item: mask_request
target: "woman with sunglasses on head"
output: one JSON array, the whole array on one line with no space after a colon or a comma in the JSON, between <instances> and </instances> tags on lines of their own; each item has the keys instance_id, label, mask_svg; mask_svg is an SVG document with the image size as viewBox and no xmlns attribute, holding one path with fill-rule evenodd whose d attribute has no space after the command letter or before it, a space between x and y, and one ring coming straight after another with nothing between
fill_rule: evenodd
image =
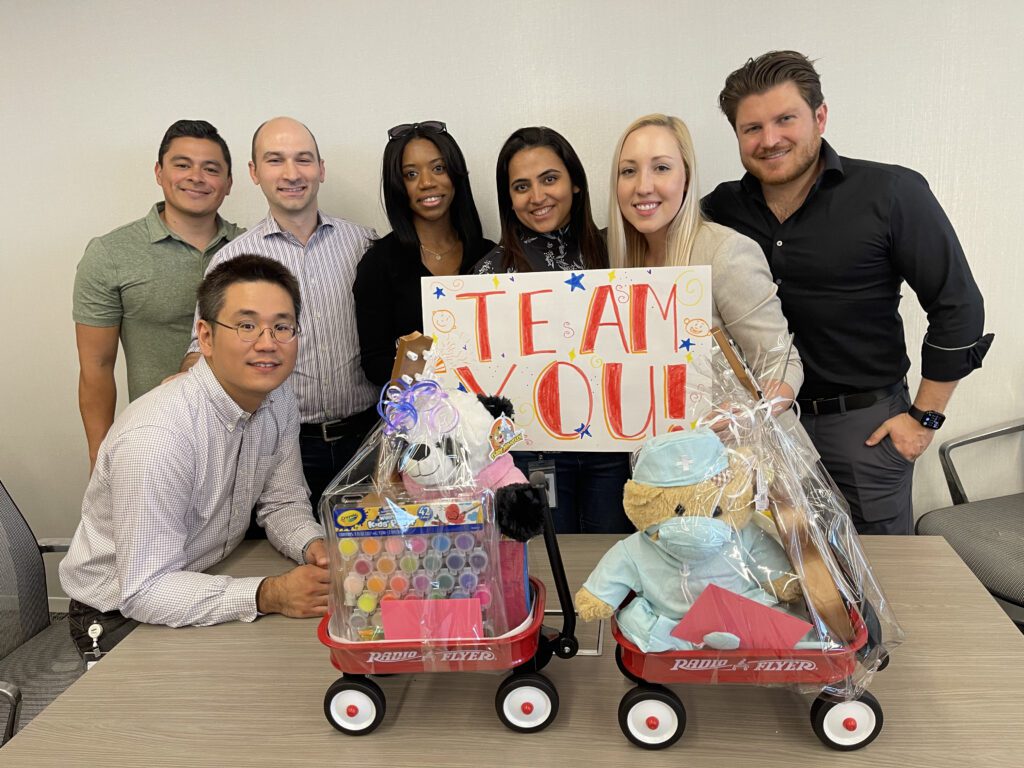
<instances>
[{"instance_id":1,"label":"woman with sunglasses on head","mask_svg":"<svg viewBox=\"0 0 1024 768\"><path fill-rule=\"evenodd\" d=\"M694 145L686 125L679 118L654 113L634 121L621 136L613 158L610 194L608 242L611 268L710 265L712 269L712 324L721 328L737 343L760 380L767 397L781 398L774 407L777 413L789 408L803 380L803 367L796 350L780 349L779 342L788 336L788 327L767 262L757 243L727 227L706 221L701 212ZM781 376L765 381L765 375Z\"/></svg>"},{"instance_id":2,"label":"woman with sunglasses on head","mask_svg":"<svg viewBox=\"0 0 1024 768\"><path fill-rule=\"evenodd\" d=\"M514 132L505 142L498 156L496 174L501 243L478 263L473 271L478 274L516 272L596 269L608 267L607 248L592 217L586 173L574 149L562 135L547 127L525 127ZM554 470L554 484L558 499L552 512L557 533L618 533L634 531L622 507L623 489L630 473L628 453L568 452L514 452L516 464L528 475L536 469Z\"/></svg>"},{"instance_id":3,"label":"woman with sunglasses on head","mask_svg":"<svg viewBox=\"0 0 1024 768\"><path fill-rule=\"evenodd\" d=\"M392 232L373 244L360 261L353 287L362 368L368 380L381 387L390 380L398 337L423 329L421 311L421 277L466 274L478 260L495 246L493 242L484 238L462 152L442 121L425 122L399 125L389 130L382 163L382 195Z\"/></svg>"}]
</instances>

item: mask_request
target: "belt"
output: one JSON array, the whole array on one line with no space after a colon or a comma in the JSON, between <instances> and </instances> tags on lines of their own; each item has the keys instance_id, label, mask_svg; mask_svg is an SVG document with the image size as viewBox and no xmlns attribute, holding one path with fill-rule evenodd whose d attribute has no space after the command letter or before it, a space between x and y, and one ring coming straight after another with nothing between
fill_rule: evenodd
<instances>
[{"instance_id":1,"label":"belt","mask_svg":"<svg viewBox=\"0 0 1024 768\"><path fill-rule=\"evenodd\" d=\"M328 442L333 442L348 436L362 436L373 423L377 416L375 408L370 408L343 419L337 419L319 423L301 423L300 428L300 436L316 437Z\"/></svg>"},{"instance_id":2,"label":"belt","mask_svg":"<svg viewBox=\"0 0 1024 768\"><path fill-rule=\"evenodd\" d=\"M906 388L905 380L883 388L825 398L797 398L802 413L810 415L828 415L866 408L887 397L898 394Z\"/></svg>"}]
</instances>

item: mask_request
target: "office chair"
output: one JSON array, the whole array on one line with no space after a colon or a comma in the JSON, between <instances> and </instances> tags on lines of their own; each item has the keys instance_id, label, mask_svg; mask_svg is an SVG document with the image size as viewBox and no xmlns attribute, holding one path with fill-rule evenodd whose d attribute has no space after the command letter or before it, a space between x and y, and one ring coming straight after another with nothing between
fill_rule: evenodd
<instances>
[{"instance_id":1,"label":"office chair","mask_svg":"<svg viewBox=\"0 0 1024 768\"><path fill-rule=\"evenodd\" d=\"M1024 492L977 501L969 501L951 457L952 450L971 444L1024 431L1024 418L1010 423L983 430L946 442L940 446L939 455L954 506L933 510L918 518L915 529L918 534L943 536L975 574L1017 626L1024 632Z\"/></svg>"},{"instance_id":2,"label":"office chair","mask_svg":"<svg viewBox=\"0 0 1024 768\"><path fill-rule=\"evenodd\" d=\"M85 665L70 637L67 617L52 623L49 614L43 558L44 552L67 552L70 541L57 539L37 541L27 523L4 486L0 482L0 718L6 717L6 724L0 746L6 743L20 725L26 724L84 672Z\"/></svg>"}]
</instances>

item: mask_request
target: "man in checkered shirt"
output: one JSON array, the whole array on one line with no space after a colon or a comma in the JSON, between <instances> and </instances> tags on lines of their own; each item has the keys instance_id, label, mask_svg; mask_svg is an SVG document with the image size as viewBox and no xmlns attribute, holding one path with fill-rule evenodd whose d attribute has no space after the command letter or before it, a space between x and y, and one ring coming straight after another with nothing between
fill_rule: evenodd
<instances>
[{"instance_id":1,"label":"man in checkered shirt","mask_svg":"<svg viewBox=\"0 0 1024 768\"><path fill-rule=\"evenodd\" d=\"M59 574L71 602L71 633L83 654L93 649L88 627L97 622L102 628L99 646L105 652L139 622L176 626L214 624L234 620L251 621L265 612L306 618L325 614L329 579L322 530L312 517L299 451L299 413L292 390L285 382L294 367L299 345L300 286L286 266L261 256L239 256L210 271L198 289L200 319L197 324L202 358L187 374L162 385L135 401L119 416L103 442L83 503L82 518ZM301 565L283 574L266 578L235 578L202 573L232 552L244 537L253 510L273 546Z\"/></svg>"}]
</instances>

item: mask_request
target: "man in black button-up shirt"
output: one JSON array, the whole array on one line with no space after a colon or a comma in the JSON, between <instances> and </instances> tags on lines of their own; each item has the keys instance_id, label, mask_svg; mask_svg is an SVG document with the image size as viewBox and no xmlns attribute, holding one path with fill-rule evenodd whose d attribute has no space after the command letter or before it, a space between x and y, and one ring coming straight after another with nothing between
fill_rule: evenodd
<instances>
[{"instance_id":1,"label":"man in black button-up shirt","mask_svg":"<svg viewBox=\"0 0 1024 768\"><path fill-rule=\"evenodd\" d=\"M782 305L804 363L805 379L800 395L802 419L825 464L849 502L856 527L862 533L910 533L912 524L911 483L914 460L928 447L958 380L979 366L993 336L983 336L984 304L952 226L921 175L903 167L841 157L822 138L828 116L818 77L810 61L797 52L765 53L729 75L719 103L736 132L742 162L747 172L740 181L723 183L702 201L706 215L756 240L764 251L777 284ZM899 308L903 280L915 291L930 320L921 355L922 380L912 406L903 380L910 366Z\"/></svg>"}]
</instances>

